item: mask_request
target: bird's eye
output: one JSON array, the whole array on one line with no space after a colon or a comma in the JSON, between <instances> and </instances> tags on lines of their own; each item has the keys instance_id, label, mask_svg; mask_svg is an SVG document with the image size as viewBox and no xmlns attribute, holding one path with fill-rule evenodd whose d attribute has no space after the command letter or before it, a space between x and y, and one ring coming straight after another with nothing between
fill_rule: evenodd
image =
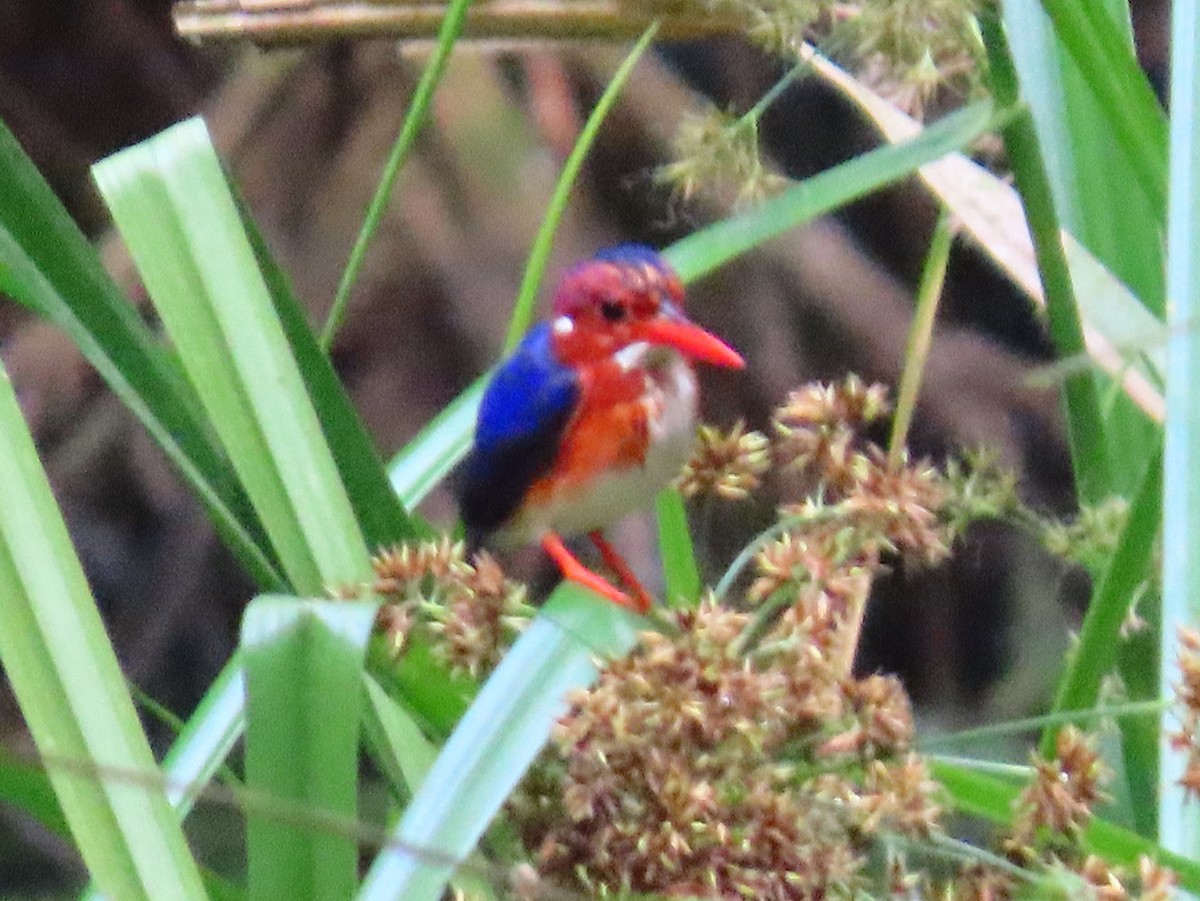
<instances>
[{"instance_id":1,"label":"bird's eye","mask_svg":"<svg viewBox=\"0 0 1200 901\"><path fill-rule=\"evenodd\" d=\"M626 310L624 305L614 301L602 301L600 308L602 315L607 322L618 322L625 318Z\"/></svg>"}]
</instances>

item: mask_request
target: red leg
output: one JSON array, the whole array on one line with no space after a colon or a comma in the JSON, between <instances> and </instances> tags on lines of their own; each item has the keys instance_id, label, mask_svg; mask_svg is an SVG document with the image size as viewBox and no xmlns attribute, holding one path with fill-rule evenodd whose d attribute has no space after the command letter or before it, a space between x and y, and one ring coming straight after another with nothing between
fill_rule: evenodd
<instances>
[{"instance_id":1,"label":"red leg","mask_svg":"<svg viewBox=\"0 0 1200 901\"><path fill-rule=\"evenodd\" d=\"M605 563L618 574L621 581L633 594L632 608L643 614L650 610L653 599L637 578L627 563L607 540L598 529L589 533L589 538L600 553Z\"/></svg>"},{"instance_id":2,"label":"red leg","mask_svg":"<svg viewBox=\"0 0 1200 901\"><path fill-rule=\"evenodd\" d=\"M542 547L559 568L565 578L578 583L598 593L614 603L643 614L649 608L640 605L640 599L635 601L598 574L584 566L568 549L556 533L548 532L541 540Z\"/></svg>"}]
</instances>

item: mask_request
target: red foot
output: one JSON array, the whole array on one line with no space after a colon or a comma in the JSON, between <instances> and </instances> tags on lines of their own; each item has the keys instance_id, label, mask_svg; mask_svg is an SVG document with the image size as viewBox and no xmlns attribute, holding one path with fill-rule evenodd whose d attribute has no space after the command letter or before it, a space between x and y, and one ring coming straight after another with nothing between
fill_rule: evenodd
<instances>
[{"instance_id":1,"label":"red foot","mask_svg":"<svg viewBox=\"0 0 1200 901\"><path fill-rule=\"evenodd\" d=\"M627 563L604 537L598 529L589 533L589 538L600 553L605 563L618 574L621 581L633 594L633 609L643 614L649 611L652 604L652 597L642 585Z\"/></svg>"},{"instance_id":2,"label":"red foot","mask_svg":"<svg viewBox=\"0 0 1200 901\"><path fill-rule=\"evenodd\" d=\"M559 568L565 578L578 583L596 592L616 604L640 614L646 613L650 606L650 598L634 578L631 584L636 593L633 599L601 576L583 565L569 550L557 534L550 531L542 539L542 547ZM619 560L612 548L600 537L603 546L596 544L607 562L612 565L609 555ZM620 560L620 565L614 567L623 580L628 582L626 573L632 576L624 562Z\"/></svg>"}]
</instances>

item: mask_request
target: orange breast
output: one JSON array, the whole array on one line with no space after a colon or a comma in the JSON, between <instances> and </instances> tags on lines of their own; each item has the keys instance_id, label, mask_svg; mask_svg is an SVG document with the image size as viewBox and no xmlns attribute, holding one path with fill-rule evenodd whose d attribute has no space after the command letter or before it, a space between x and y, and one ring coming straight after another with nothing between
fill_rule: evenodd
<instances>
[{"instance_id":1,"label":"orange breast","mask_svg":"<svg viewBox=\"0 0 1200 901\"><path fill-rule=\"evenodd\" d=\"M550 470L532 485L525 504L536 506L546 502L560 492L569 492L600 472L640 465L644 462L649 439L648 417L651 413L646 398L646 376L638 370L626 371L613 361L606 361L585 368L581 375L581 400L578 411L566 429L559 455Z\"/></svg>"}]
</instances>

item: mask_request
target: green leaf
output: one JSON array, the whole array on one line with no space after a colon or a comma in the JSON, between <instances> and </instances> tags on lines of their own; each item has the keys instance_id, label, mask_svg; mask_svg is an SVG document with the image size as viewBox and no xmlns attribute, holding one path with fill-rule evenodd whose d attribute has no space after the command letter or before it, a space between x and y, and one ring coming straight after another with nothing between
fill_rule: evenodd
<instances>
[{"instance_id":1,"label":"green leaf","mask_svg":"<svg viewBox=\"0 0 1200 901\"><path fill-rule=\"evenodd\" d=\"M94 174L186 370L294 588L301 593L321 593L325 586L356 582L369 572L368 554L313 406L240 221L239 214L202 121L194 118L100 162Z\"/></svg>"},{"instance_id":2,"label":"green leaf","mask_svg":"<svg viewBox=\"0 0 1200 901\"><path fill-rule=\"evenodd\" d=\"M1176 0L1172 7L1170 174L1171 193L1167 237L1167 284L1170 297L1164 462L1162 621L1160 633L1160 682L1162 697L1170 697L1177 678L1176 631L1181 626L1195 627L1200 618L1200 476L1197 466L1200 455L1200 334L1197 324L1200 319L1200 225L1200 6L1196 0ZM1167 848L1194 857L1200 852L1200 809L1179 782L1188 764L1188 750L1165 741L1160 744L1159 836Z\"/></svg>"},{"instance_id":3,"label":"green leaf","mask_svg":"<svg viewBox=\"0 0 1200 901\"><path fill-rule=\"evenodd\" d=\"M320 349L287 277L270 253L260 231L243 203L239 201L242 225L248 236L281 324L320 422L323 433L368 546L376 549L402 540L428 536L432 530L409 516L390 484L378 454L328 357Z\"/></svg>"},{"instance_id":4,"label":"green leaf","mask_svg":"<svg viewBox=\"0 0 1200 901\"><path fill-rule=\"evenodd\" d=\"M97 255L8 130L0 122L0 290L64 330L113 391L140 420L196 492L223 539L260 585L282 587L282 578L261 529L229 463L203 419L199 401L173 361L102 268Z\"/></svg>"},{"instance_id":5,"label":"green leaf","mask_svg":"<svg viewBox=\"0 0 1200 901\"><path fill-rule=\"evenodd\" d=\"M1102 681L1114 669L1121 640L1121 628L1130 611L1132 601L1141 585L1153 576L1152 570L1161 520L1162 496L1161 460L1155 459L1148 470L1108 566L1098 580L1080 631L1080 636L1058 685L1052 712L1084 711L1098 703ZM1041 754L1049 759L1055 752L1055 739L1060 726L1044 729L1041 742Z\"/></svg>"},{"instance_id":6,"label":"green leaf","mask_svg":"<svg viewBox=\"0 0 1200 901\"><path fill-rule=\"evenodd\" d=\"M397 790L410 796L423 780L436 759L437 751L428 740L411 714L384 690L378 681L369 673L363 673L362 680L367 700L363 724L366 741L374 759Z\"/></svg>"},{"instance_id":7,"label":"green leaf","mask_svg":"<svg viewBox=\"0 0 1200 901\"><path fill-rule=\"evenodd\" d=\"M565 695L572 689L591 684L598 675L597 658L626 654L635 642L639 619L579 587L568 583L560 586L491 676L441 752L394 832L394 843L376 858L357 897L361 901L400 899L407 901L437 901L455 867L472 849L499 808L543 746L553 725L563 712Z\"/></svg>"},{"instance_id":8,"label":"green leaf","mask_svg":"<svg viewBox=\"0 0 1200 901\"><path fill-rule=\"evenodd\" d=\"M668 487L658 494L656 504L660 553L662 558L668 606L694 606L699 603L702 584L682 497L676 488Z\"/></svg>"},{"instance_id":9,"label":"green leaf","mask_svg":"<svg viewBox=\"0 0 1200 901\"><path fill-rule=\"evenodd\" d=\"M91 874L108 897L124 899L200 899L205 897L198 871L165 796L158 770L141 729L117 662L6 374L0 373L0 599L0 660L43 760L76 843Z\"/></svg>"},{"instance_id":10,"label":"green leaf","mask_svg":"<svg viewBox=\"0 0 1200 901\"><path fill-rule=\"evenodd\" d=\"M18 755L7 749L0 748L0 804L10 805L25 812L50 832L64 838L69 836L69 827L56 796L53 785L45 769L35 761Z\"/></svg>"},{"instance_id":11,"label":"green leaf","mask_svg":"<svg viewBox=\"0 0 1200 901\"><path fill-rule=\"evenodd\" d=\"M1161 316L1163 309L1162 237L1166 214L1167 119L1134 52L1127 0L1064 0L1016 0L1001 6L1024 92L1031 106L1051 174L1055 203L1066 227L1138 294L1149 309ZM1121 191L1096 191L1094 185L1122 185Z\"/></svg>"},{"instance_id":12,"label":"green leaf","mask_svg":"<svg viewBox=\"0 0 1200 901\"><path fill-rule=\"evenodd\" d=\"M241 648L246 677L246 774L248 787L265 796L310 812L315 819L350 820L356 815L360 682L367 643L379 605L365 602L306 600L281 596L262 596L251 602L243 621ZM353 836L311 823L295 823L267 812L251 812L247 825L249 888L252 900L349 898L356 883L357 849Z\"/></svg>"}]
</instances>

